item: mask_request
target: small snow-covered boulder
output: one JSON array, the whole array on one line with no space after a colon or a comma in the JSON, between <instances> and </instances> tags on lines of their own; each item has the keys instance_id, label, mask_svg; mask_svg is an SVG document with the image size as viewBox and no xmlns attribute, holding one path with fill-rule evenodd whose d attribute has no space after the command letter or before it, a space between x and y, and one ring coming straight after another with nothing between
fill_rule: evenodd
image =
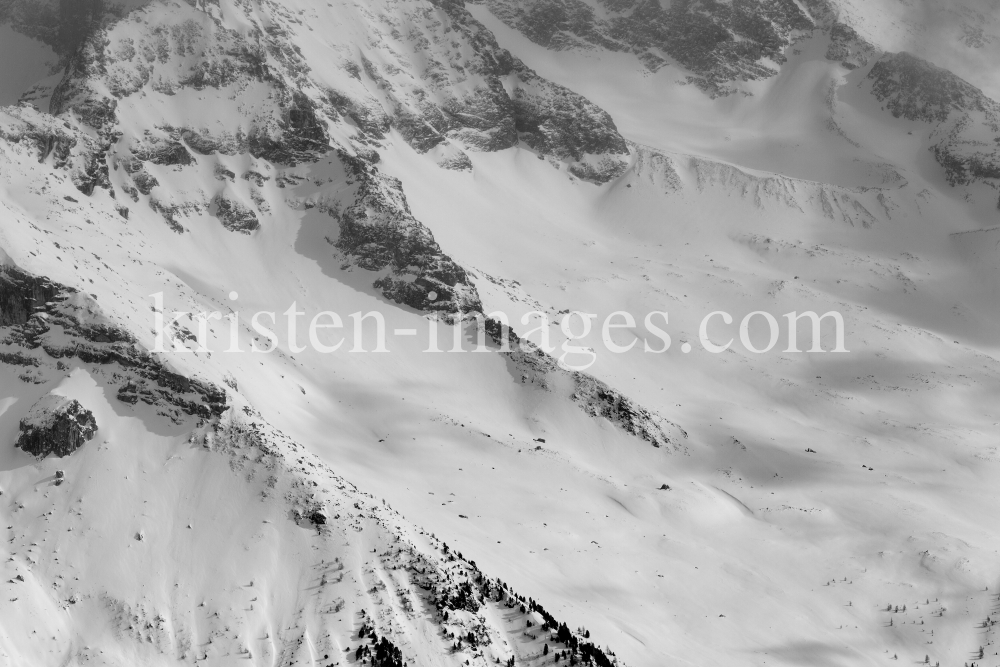
<instances>
[{"instance_id":1,"label":"small snow-covered boulder","mask_svg":"<svg viewBox=\"0 0 1000 667\"><path fill-rule=\"evenodd\" d=\"M91 412L83 407L77 400L50 393L34 404L20 423L20 435L16 443L17 447L35 456L44 457L52 453L60 457L70 455L93 437L97 430L96 420Z\"/></svg>"}]
</instances>

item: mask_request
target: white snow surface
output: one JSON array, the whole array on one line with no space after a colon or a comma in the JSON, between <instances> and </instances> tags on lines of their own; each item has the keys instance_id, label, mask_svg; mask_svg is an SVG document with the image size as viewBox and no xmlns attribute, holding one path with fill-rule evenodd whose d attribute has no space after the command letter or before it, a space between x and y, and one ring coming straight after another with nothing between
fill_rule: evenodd
<instances>
[{"instance_id":1,"label":"white snow surface","mask_svg":"<svg viewBox=\"0 0 1000 667\"><path fill-rule=\"evenodd\" d=\"M521 146L494 153L470 151L471 171L441 169L433 152L418 154L394 131L377 145L383 172L400 179L413 215L429 227L445 252L472 272L486 312L503 309L515 325L527 311L595 313L669 311L670 351L645 354L642 343L660 344L640 326L614 334L619 343L638 342L626 355L602 352L588 372L682 427L689 436L676 451L655 447L576 407L569 387L539 388L497 353L425 353L426 337L390 337L390 353L291 351L286 341L275 354L228 353L225 322L211 324L212 353L169 351L164 356L179 370L226 386L232 407L219 424L173 423L149 407L118 402L102 366L70 358L65 376L46 384L24 383L13 365L0 370L0 665L353 665L358 630L368 617L402 649L409 665L491 664L514 654L518 665L552 665L517 610L494 604L480 612L492 642L481 654L453 650L410 568L450 568L441 541L535 601L631 666L882 665L888 662L1000 665L991 625L1000 585L1000 413L1000 264L996 191L985 185L951 188L929 152L931 126L894 119L856 91L859 76L823 59L825 44L805 42L775 78L747 85L754 95L710 100L668 67L652 75L625 54L547 52L470 5L500 42L541 75L582 94L609 112L632 149L626 174L602 186L581 181ZM247 155L197 155L191 167L146 165L161 184L152 196L185 208L176 234L143 194L135 204L123 193L124 169L111 169L116 198L100 187L89 197L27 143L4 140L0 154L0 247L19 267L92 294L109 318L153 346L151 294L162 291L168 310L240 312L242 350L253 338L245 323L257 311L337 312L382 311L388 328L428 330L428 318L376 295L371 272L347 267L326 238L337 233L335 221L313 204L344 175L333 154L288 168ZM386 105L385 89L345 72L340 61L366 53L399 91L425 69L405 35L440 29L441 11L419 1L222 3L155 2L110 29L116 45L152 39L161 23L212 32L280 21L310 67L307 87L335 86ZM158 60L118 102L122 149L169 125L235 133L275 114L268 87L162 91L198 58L195 50ZM738 341L738 320L754 311L843 313L848 354L792 354L748 352ZM77 399L96 416L98 435L69 458L38 461L14 448L19 419L48 392ZM227 231L209 212L209 203L223 190L255 205L262 227L248 236ZM737 337L730 351L711 355L697 342L700 319L720 309L737 320L708 330L716 344ZM281 457L239 443L226 430L254 422ZM320 498L331 520L321 530L291 514ZM330 121L330 137L349 151L358 133L348 121ZM9 135L27 109L0 109L0 138ZM457 634L478 621L467 613L450 626ZM453 328L439 323L440 348L449 348ZM250 170L269 177L260 187L239 176ZM278 174L299 176L301 184L279 189ZM231 183L214 178L220 165L238 175ZM584 343L602 349L599 325ZM74 132L93 133L68 114Z\"/></svg>"}]
</instances>

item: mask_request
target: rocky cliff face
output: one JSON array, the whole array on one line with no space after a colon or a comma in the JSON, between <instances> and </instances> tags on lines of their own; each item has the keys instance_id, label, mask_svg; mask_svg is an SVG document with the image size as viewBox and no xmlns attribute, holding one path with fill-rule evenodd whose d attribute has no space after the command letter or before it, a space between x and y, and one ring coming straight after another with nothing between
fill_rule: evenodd
<instances>
[{"instance_id":1,"label":"rocky cliff face","mask_svg":"<svg viewBox=\"0 0 1000 667\"><path fill-rule=\"evenodd\" d=\"M829 60L840 62L846 69L855 69L866 66L879 55L878 49L858 34L854 28L839 21L835 21L829 31L830 43L825 56Z\"/></svg>"},{"instance_id":2,"label":"rocky cliff face","mask_svg":"<svg viewBox=\"0 0 1000 667\"><path fill-rule=\"evenodd\" d=\"M497 43L460 0L377 0L353 2L167 0L123 17L82 1L61 51L69 68L48 112L25 105L0 110L0 235L20 264L0 268L0 369L18 402L0 404L0 424L31 454L64 456L68 476L42 490L52 459L0 471L9 552L1 578L0 645L8 652L6 615L40 599L51 606L45 633L46 662L137 664L336 664L487 665L618 664L604 638L657 666L666 654L725 665L737 649L711 647L676 610L721 611L749 622L763 599L772 613L800 617L791 633L822 637L830 621L805 592L827 565L795 530L775 531L772 510L817 513L832 533L857 505L827 497L807 505L810 489L823 481L801 465L803 436L811 459L854 452L873 466L875 432L847 403L899 408L856 385L832 387L806 363L763 364L736 350L720 356L721 384L704 385L702 354L620 357L615 366L598 365L609 381L564 366L496 321L485 323L499 355L296 355L280 342L266 358L195 349L184 317L171 327L186 356L148 352L148 286L162 287L178 308L232 309L244 325L212 327L213 341L252 339L245 314L297 298L312 307L375 309L414 328L427 316L452 322L506 305L560 315L564 306L598 309L615 302L703 318L706 304L784 308L793 297L851 313L851 328L883 351L861 364L898 372L896 351L912 343L958 372L968 345L929 331L885 325L928 304L915 291L962 267L908 254L883 262L894 233L935 235L935 214L961 206L923 188L926 175L881 163L842 133L811 142L864 186L831 185L797 162L740 167L739 133L794 150L805 132L821 134L836 87L812 86L806 127L763 128L725 110L774 111L756 99L699 100L717 129L733 120L732 145L698 127L708 157L681 152L669 122L641 136L660 148L626 142L604 109L533 71ZM742 80L771 76L801 36L819 38L806 67L822 82L863 79L890 112L927 125L953 182L992 181L996 107L978 91L902 55L883 57L821 0L510 0L486 0L499 16L548 48L602 48L633 53L652 70L676 63L710 96L738 91ZM411 522L418 514L493 559L496 575L508 557L524 583L557 600L560 619ZM879 526L844 520L836 557L865 559L874 538L916 553ZM803 595L765 598L783 574L774 560L776 534L815 568L795 577ZM686 585L707 552L719 580L751 602L741 610ZM408 519L347 481L356 475L407 505ZM445 481L425 508L408 482L418 474ZM954 386L995 386L995 367L985 367ZM908 435L938 449L944 421ZM930 391L931 370L891 389ZM594 634L568 628L603 615L609 622ZM787 428L791 445L747 437ZM94 381L112 409L79 387L81 374ZM761 620L756 644L785 645ZM492 464L455 470L453 454ZM865 444L855 450L840 425L849 424ZM806 414L802 401L822 401L824 416ZM693 327L675 316L671 324L694 342ZM70 637L48 644L49 627ZM742 576L754 558L762 576ZM689 87L676 98L704 97Z\"/></svg>"},{"instance_id":3,"label":"rocky cliff face","mask_svg":"<svg viewBox=\"0 0 1000 667\"><path fill-rule=\"evenodd\" d=\"M643 406L589 374L563 367L555 358L529 341L520 337L499 320L485 319L484 331L509 361L512 374L519 383L533 385L547 391L567 390L568 396L577 407L592 417L605 419L627 433L651 444L655 447L664 447L670 451L684 452L687 434L681 427Z\"/></svg>"},{"instance_id":4,"label":"rocky cliff face","mask_svg":"<svg viewBox=\"0 0 1000 667\"><path fill-rule=\"evenodd\" d=\"M679 194L690 188L702 192L711 192L721 196L742 198L759 210L788 208L812 216L863 228L869 228L890 217L902 194L900 190L908 183L890 164L871 164L863 167L881 181L879 185L849 188L789 177L780 174L747 170L728 163L685 154L670 154L637 144L632 147L636 159L626 174L639 182L648 184L667 195Z\"/></svg>"},{"instance_id":5,"label":"rocky cliff face","mask_svg":"<svg viewBox=\"0 0 1000 667\"><path fill-rule=\"evenodd\" d=\"M356 257L356 265L375 272L391 265L391 275L373 277L373 287L395 302L450 315L477 309L478 297L462 269L438 247L426 226L408 212L400 185L379 175L377 147L395 130L419 153L434 152L442 167L464 169L472 167L465 151L498 151L520 144L585 181L604 182L625 171L629 150L607 113L578 95L540 77L496 44L495 39L458 3L405 2L373 15L360 5L341 13L341 23L391 35L422 55L417 59L394 50L385 39L374 38L366 52L350 56L332 52L340 60L338 77L314 73L297 46L307 26L276 4L262 5L268 20L248 14L246 32L229 31L217 5L208 4L202 11L183 4L137 11L124 23L108 20L80 45L51 101L53 115L74 117L97 132L90 153L96 156L82 184L109 187L107 164L115 170L116 190L135 203L149 205L175 232L184 233L187 218L214 214L226 228L247 233L267 224L266 187L262 178L243 200L227 190L221 157L250 155L264 172L313 162L327 154L336 155L361 186L330 203L342 212L339 249ZM122 118L130 117L138 98L149 94L165 101L191 91L220 102L217 106L202 105L201 127L178 126L164 118L127 142L120 142ZM220 183L215 193L184 189L179 174L212 164ZM237 124L220 110L230 108L237 92L243 105Z\"/></svg>"},{"instance_id":6,"label":"rocky cliff face","mask_svg":"<svg viewBox=\"0 0 1000 667\"><path fill-rule=\"evenodd\" d=\"M931 137L935 158L944 167L948 181L953 185L964 185L979 181L1000 187L1000 105L978 89L951 72L907 53L884 54L874 65L861 85L870 88L871 94L895 117L934 125Z\"/></svg>"},{"instance_id":7,"label":"rocky cliff face","mask_svg":"<svg viewBox=\"0 0 1000 667\"><path fill-rule=\"evenodd\" d=\"M367 161L341 152L340 158L345 166L349 184L355 188L353 201L342 211L337 207L325 207L326 211L339 222L339 236L332 244L349 256L358 267L375 272L389 271L375 281L374 286L391 300L424 311L439 313L451 319L463 313L482 311L479 296L466 271L443 252L430 231L412 216L399 180L385 177Z\"/></svg>"},{"instance_id":8,"label":"rocky cliff face","mask_svg":"<svg viewBox=\"0 0 1000 667\"><path fill-rule=\"evenodd\" d=\"M800 3L784 0L718 2L714 0L686 0L667 4L640 0L479 0L497 17L538 44L554 50L597 48L635 53L648 68L655 71L671 61L689 73L687 79L713 97L736 92L735 82L772 77L786 60L784 51L803 37L821 33L830 40L824 57L850 70L871 66L863 84L894 116L937 124L932 151L953 185L981 182L995 183L1000 176L1000 158L997 154L998 106L981 91L949 71L907 53L886 53L860 35L844 18L839 4L825 0L810 0Z\"/></svg>"},{"instance_id":9,"label":"rocky cliff face","mask_svg":"<svg viewBox=\"0 0 1000 667\"><path fill-rule=\"evenodd\" d=\"M78 190L85 195L91 195L97 187L109 188L107 157L108 143L95 138L90 134L64 121L59 120L29 105L4 107L0 114L0 141L11 158L21 155L29 156L39 164L50 160L54 169L68 175Z\"/></svg>"},{"instance_id":10,"label":"rocky cliff face","mask_svg":"<svg viewBox=\"0 0 1000 667\"><path fill-rule=\"evenodd\" d=\"M997 103L989 99L978 89L947 70L905 52L886 54L877 61L867 75L872 93L895 117L937 123L946 122L953 113L980 113L995 117L998 107Z\"/></svg>"},{"instance_id":11,"label":"rocky cliff face","mask_svg":"<svg viewBox=\"0 0 1000 667\"><path fill-rule=\"evenodd\" d=\"M816 20L802 5L791 0L780 0L719 2L715 0L681 0L669 3L645 0L600 0L597 8L581 0L483 0L492 13L539 45L557 49L592 46L635 53L646 66L655 71L671 61L690 71L689 81L714 96L731 92L730 82L765 78L777 74L772 64L779 65L785 61L783 49L818 26Z\"/></svg>"},{"instance_id":12,"label":"rocky cliff face","mask_svg":"<svg viewBox=\"0 0 1000 667\"><path fill-rule=\"evenodd\" d=\"M27 414L20 422L20 434L16 443L17 447L35 456L44 457L51 454L60 457L69 456L94 437L98 427L92 413L86 409L76 400L50 393L34 404Z\"/></svg>"},{"instance_id":13,"label":"rocky cliff face","mask_svg":"<svg viewBox=\"0 0 1000 667\"><path fill-rule=\"evenodd\" d=\"M114 388L119 400L132 404L142 401L178 423L188 415L207 418L221 414L226 408L226 393L212 383L180 375L140 346L132 334L107 320L92 298L74 289L25 272L13 266L2 266L0 270L0 361L22 368L19 378L26 383L41 384L65 376L69 370L68 361L73 360L94 365Z\"/></svg>"}]
</instances>

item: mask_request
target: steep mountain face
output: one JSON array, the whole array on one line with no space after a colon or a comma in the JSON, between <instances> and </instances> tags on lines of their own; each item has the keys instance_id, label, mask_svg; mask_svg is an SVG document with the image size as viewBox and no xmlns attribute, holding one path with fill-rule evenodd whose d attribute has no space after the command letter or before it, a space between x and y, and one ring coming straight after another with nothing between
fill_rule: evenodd
<instances>
[{"instance_id":1,"label":"steep mountain face","mask_svg":"<svg viewBox=\"0 0 1000 667\"><path fill-rule=\"evenodd\" d=\"M878 50L870 43L860 36L858 32L850 26L838 21L831 26L829 34L830 44L826 53L826 59L838 62L847 69L854 69L867 66L872 59L878 55Z\"/></svg>"},{"instance_id":2,"label":"steep mountain face","mask_svg":"<svg viewBox=\"0 0 1000 667\"><path fill-rule=\"evenodd\" d=\"M552 651L576 652L599 664L612 664L612 656L498 579L491 579L445 542L413 526L379 500L358 490L300 447L265 424L252 411L196 427L185 437L156 435L132 428L91 388L88 395L110 437L100 449L92 445L38 465L47 473L43 495L14 483L4 489L17 499L8 530L7 548L18 555L5 563L7 605L19 613L5 615L0 646L11 664L179 664L248 661L252 664L478 664L530 660L543 642L513 640L526 625L544 634ZM102 620L79 641L72 622L52 624L51 614ZM76 399L56 397L32 408L29 419L60 404L78 406ZM143 446L112 445L111 439L130 433L141 438ZM89 554L73 552L81 532L94 544ZM142 514L124 518L115 507L142 506ZM36 637L38 624L44 624L52 637ZM39 512L47 518L43 526L28 517ZM206 515L205 503L216 507Z\"/></svg>"},{"instance_id":3,"label":"steep mountain face","mask_svg":"<svg viewBox=\"0 0 1000 667\"><path fill-rule=\"evenodd\" d=\"M647 68L656 71L672 60L692 73L687 80L713 95L732 93L731 81L767 78L777 73L776 67L785 62L784 49L817 26L804 6L790 0L748 1L685 0L663 4L655 0L601 0L594 2L583 0L485 0L486 6L498 17L536 43L549 48L566 49L587 46L635 53ZM813 2L814 9L827 9L824 2Z\"/></svg>"},{"instance_id":4,"label":"steep mountain face","mask_svg":"<svg viewBox=\"0 0 1000 667\"><path fill-rule=\"evenodd\" d=\"M208 418L222 414L227 407L224 391L210 383L187 378L171 370L140 346L132 334L109 321L91 297L72 288L52 283L46 279L26 274L15 267L2 267L3 293L8 306L2 343L5 349L3 358L7 363L22 367L21 381L41 385L67 377L71 367L65 362L74 359L107 367L103 375L110 374L110 383L120 401L133 404L140 400L158 408L158 414L179 423L186 415ZM43 412L55 413L55 408Z\"/></svg>"},{"instance_id":5,"label":"steep mountain face","mask_svg":"<svg viewBox=\"0 0 1000 667\"><path fill-rule=\"evenodd\" d=\"M894 24L896 4L845 0L437 0L64 2L0 0L0 23L53 49L60 71L8 96L20 104L0 108L0 517L7 528L1 549L0 662L16 665L448 665L881 664L888 656L958 665L988 645L996 572L996 401L1000 385L996 188L1000 183L998 106L991 96L885 26L943 30L913 8ZM962 49L989 50L995 22L984 5L980 19L959 13L982 29ZM845 332L809 323L805 312L842 314ZM386 352L364 336L384 328Z\"/></svg>"},{"instance_id":6,"label":"steep mountain face","mask_svg":"<svg viewBox=\"0 0 1000 667\"><path fill-rule=\"evenodd\" d=\"M948 181L954 186L986 181L995 187L997 176L997 103L959 76L907 52L887 53L842 20L852 20L849 4L816 0L800 4L792 2L672 2L665 7L657 2L587 2L583 0L485 0L485 5L494 15L538 45L554 50L595 48L635 53L652 72L670 63L689 73L686 78L714 97L747 91L736 84L776 76L785 59L784 50L808 38L829 40L825 57L849 70L862 69L866 79L861 85L896 118L925 121L935 126L931 132L935 159L945 168Z\"/></svg>"},{"instance_id":7,"label":"steep mountain face","mask_svg":"<svg viewBox=\"0 0 1000 667\"><path fill-rule=\"evenodd\" d=\"M470 169L465 151L499 151L521 144L576 177L603 183L626 169L628 149L607 114L574 93L541 79L503 49L460 7L411 3L375 20L399 38L399 25L410 25L404 42L422 55L416 64L383 42L358 55L334 49L336 67L313 73L295 36L304 24L282 5L262 14L221 6L152 5L120 19L99 6L59 7L59 30L40 33L56 8L22 3L5 7L16 28L46 40L67 56L67 72L51 94L48 115L32 103L10 108L3 114L4 172L35 171L62 184L58 198L42 186L31 194L73 211L88 196L87 225L131 225L155 218L174 234L190 234L191 220L211 215L225 231L256 235L278 211L318 211L328 220L327 253L371 275L371 287L394 302L452 319L483 307L467 271L445 255L428 228L412 215L399 180L380 172L378 148L392 131L420 153L432 153L442 169ZM315 600L304 610L294 596L265 613L265 646L251 637L254 625L229 610L198 622L178 601L207 591L188 587L162 598L117 593L96 559L74 564L91 572L84 583L50 595L13 596L41 618L55 605L106 619L112 644L93 635L85 648L58 640L54 654L85 662L222 660L240 656L264 662L365 660L379 665L507 662L553 652L610 665L614 655L567 628L542 607L458 558L468 572L442 569L431 551L374 529L392 564L358 560L357 592ZM25 384L58 389L35 400L19 422L18 447L31 456L73 457L51 484L84 490L112 484L106 477L77 485L78 471L96 464L120 427L122 406L149 407L145 422L167 419L174 431L196 429L185 441L228 454L230 467L262 481L237 492L290 502L293 522L281 530L294 545L313 529L331 545L318 566L291 547L292 563L279 578L264 568L257 575L276 587L283 581L313 586L311 568L341 574L330 583L343 582L347 530L362 531L362 513L354 520L341 505L362 509L363 499L324 500L297 490L320 482L300 477L278 443L259 424L235 421L234 395L171 367L96 305L97 296L26 272L9 262L3 269L3 359ZM581 415L602 415L657 446L670 443L668 424L592 377L576 374ZM137 493L119 489L120 503L161 505L158 521L173 525L180 509L163 489L186 483L168 473ZM3 635L6 659L46 660L15 627ZM144 529L134 533L135 542L173 549L189 535ZM65 577L58 559L10 579L18 584ZM336 16L333 29L372 28L368 6ZM368 579L379 589L383 569L409 572L384 595L365 592ZM421 628L405 639L409 618L438 625L433 640ZM98 383L77 399L64 392L83 377ZM34 534L29 522L14 522L12 545ZM13 478L4 487L22 510L25 492ZM192 330L175 320L168 335L194 342ZM527 643L513 640L514 627L540 627ZM13 216L29 216L24 199L4 201ZM556 371L555 360L534 347L548 374ZM253 558L235 569L253 584ZM116 460L111 469L131 470L140 458ZM323 490L346 489L343 482L321 477ZM215 550L202 536L203 561L219 557ZM168 436L162 446L180 456L178 437ZM169 565L159 577L192 577ZM190 465L218 468L201 454ZM271 521L289 523L278 504ZM325 622L341 611L347 626ZM370 599L360 606L343 601L356 595ZM403 616L385 613L399 599ZM79 260L72 245L53 244ZM457 562L445 545L441 562ZM200 511L200 501L186 504L192 515ZM95 252L98 266L116 271ZM135 653L132 642L151 645Z\"/></svg>"},{"instance_id":8,"label":"steep mountain face","mask_svg":"<svg viewBox=\"0 0 1000 667\"><path fill-rule=\"evenodd\" d=\"M73 60L70 71L53 94L50 107L56 115L70 113L99 132L113 163L127 174L120 187L137 203L141 195L175 231L183 231L182 218L191 211L213 209L228 228L253 230L261 202L241 201L222 192L211 198L167 194L172 187L143 165L184 168L196 164L192 152L203 156L248 154L275 167L314 161L331 151L331 131L341 148L331 153L344 171L342 193L323 204L341 226L335 246L367 271L389 271L375 282L388 298L420 309L455 313L478 309L476 295L463 270L442 252L425 226L410 215L399 183L380 176L377 152L368 147L394 128L418 152L434 151L445 168L468 168L467 150L497 151L522 143L579 177L601 183L622 172L628 150L608 115L576 94L543 80L510 55L460 7L445 12L426 3L404 3L377 15L359 6L336 16L332 30L384 30L398 39L407 25L402 54L378 39L359 55L301 38L303 22L282 6L274 5L262 16L246 14L247 30L228 30L216 7L202 11L183 4L140 10L129 19L95 32ZM120 144L121 126L137 106L127 101L148 91L165 101L199 91L200 127L175 125L167 113L140 137ZM322 49L335 65L316 71L303 55L303 48ZM238 101L244 122L233 128L219 112ZM260 188L266 177L245 174ZM217 174L220 181L232 180L223 168Z\"/></svg>"},{"instance_id":9,"label":"steep mountain face","mask_svg":"<svg viewBox=\"0 0 1000 667\"><path fill-rule=\"evenodd\" d=\"M990 0L927 0L907 5L887 0L834 0L833 4L838 12L840 21L852 27L866 40L889 52L907 51L947 69L985 91L994 99L1000 97L997 72L989 65L995 61L1000 45L1000 22L996 13L996 4Z\"/></svg>"},{"instance_id":10,"label":"steep mountain face","mask_svg":"<svg viewBox=\"0 0 1000 667\"><path fill-rule=\"evenodd\" d=\"M40 497L23 476L5 479L2 491L13 498L7 563L9 603L0 632L5 659L20 663L178 664L242 658L265 664L338 664L344 659L380 665L525 662L551 649L611 666L614 656L503 582L486 576L476 565L333 473L323 462L268 425L242 398L166 368L102 313L90 296L19 269L8 262L0 276L5 387L14 379L44 389L58 387L35 401L20 422L16 447L53 470L46 487L67 487ZM76 533L104 544L133 540L143 553L130 560L116 548L72 555L69 563L51 555L77 549L75 538L46 536L58 525L57 533ZM102 619L103 627L79 645L72 623L54 627L48 617L57 610ZM222 558L237 544L245 545L222 575L206 586L193 583L211 576L204 565ZM247 589L262 609L250 617L231 605L233 590ZM176 580L173 590L136 592L132 579L153 573L160 586ZM113 507L147 506L138 522L118 522ZM53 644L36 645L27 627L40 622L53 632ZM273 553L258 526L276 522L281 553ZM124 486L114 478L144 475L151 465L158 469L139 486ZM141 420L121 415L124 405L149 406ZM58 509L60 518L48 528L31 520L37 511L49 517ZM139 441L140 448L110 447L121 436ZM524 626L538 628L528 642L513 637ZM305 598L282 589L287 587L318 590ZM230 507L205 514L206 502ZM190 331L175 325L178 338L194 337ZM107 434L99 448L90 443L98 433ZM257 496L261 505L256 511L244 504ZM199 485L211 485L211 502ZM184 551L179 561L169 554Z\"/></svg>"},{"instance_id":11,"label":"steep mountain face","mask_svg":"<svg viewBox=\"0 0 1000 667\"><path fill-rule=\"evenodd\" d=\"M934 124L932 139L936 141L932 148L937 161L945 168L948 182L953 185L965 185L978 181L985 181L996 187L1000 178L1000 104L990 99L980 90L950 72L906 53L885 55L877 61L868 73L866 84L870 85L871 93L894 117Z\"/></svg>"}]
</instances>

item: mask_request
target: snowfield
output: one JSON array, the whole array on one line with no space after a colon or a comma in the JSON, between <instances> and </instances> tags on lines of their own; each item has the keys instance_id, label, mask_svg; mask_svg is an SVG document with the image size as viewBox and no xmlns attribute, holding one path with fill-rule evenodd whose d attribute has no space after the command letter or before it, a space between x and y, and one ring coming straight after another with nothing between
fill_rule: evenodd
<instances>
[{"instance_id":1,"label":"snowfield","mask_svg":"<svg viewBox=\"0 0 1000 667\"><path fill-rule=\"evenodd\" d=\"M76 38L53 4L24 0L0 12L0 281L0 665L563 665L767 665L1000 664L993 623L1000 594L1000 334L1000 231L996 68L976 68L1000 43L995 7L904 8L880 2L749 3L803 13L779 54L732 66L774 69L774 75L724 82L736 92L715 96L664 45L606 42L585 20L565 21L546 44L534 28L557 24L541 0L212 1L159 0L98 14ZM475 317L499 311L522 337L532 311L548 316L553 354L504 352L492 338L476 353ZM813 345L806 319L791 342L784 313L841 313L848 353L836 353L831 319L823 322L820 353L785 353ZM67 456L34 457L14 444L37 422L62 443L67 429L87 431ZM740 321L757 310L773 314L781 327L775 348L757 355L740 338ZM856 68L830 56L835 25L850 25L871 58ZM363 351L354 351L352 313L383 315L388 352L373 352L374 319L365 320ZM579 0L574 11L611 23L639 5ZM555 364L566 343L595 349L594 364L576 373ZM308 322L324 310L338 314L344 327L320 334L329 354L309 343ZM561 325L572 310L598 315L588 336L571 342ZM636 321L609 334L627 353L608 352L600 324L620 310ZM272 313L278 349L263 355L269 338L251 324L259 312ZM757 315L746 334L754 347L766 347L770 332ZM156 352L157 316L177 341ZM889 57L904 48L932 62L927 66ZM643 322L655 310L670 349ZM78 401L78 426L53 416ZM304 312L292 336L283 312ZM205 324L200 350L198 312L219 312ZM707 17L743 40L726 16Z\"/></svg>"}]
</instances>

